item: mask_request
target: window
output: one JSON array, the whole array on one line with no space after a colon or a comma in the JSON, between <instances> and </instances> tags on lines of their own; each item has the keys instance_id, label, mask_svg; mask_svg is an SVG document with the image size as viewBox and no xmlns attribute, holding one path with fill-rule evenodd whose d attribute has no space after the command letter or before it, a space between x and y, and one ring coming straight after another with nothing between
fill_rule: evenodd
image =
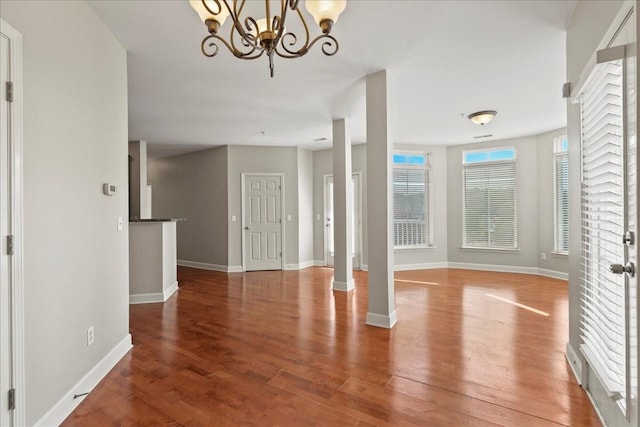
<instances>
[{"instance_id":1,"label":"window","mask_svg":"<svg viewBox=\"0 0 640 427\"><path fill-rule=\"evenodd\" d=\"M499 148L494 150L472 151L463 152L463 247L476 248L512 250L517 249L516 167L516 148Z\"/></svg>"},{"instance_id":2,"label":"window","mask_svg":"<svg viewBox=\"0 0 640 427\"><path fill-rule=\"evenodd\" d=\"M432 233L430 221L430 188L428 158L425 153L395 153L393 157L393 199L394 229L394 248L418 248L432 246Z\"/></svg>"},{"instance_id":3,"label":"window","mask_svg":"<svg viewBox=\"0 0 640 427\"><path fill-rule=\"evenodd\" d=\"M554 195L555 205L554 209L555 227L554 235L555 247L554 249L556 253L568 254L568 234L569 230L568 195L568 144L567 135L554 139Z\"/></svg>"}]
</instances>

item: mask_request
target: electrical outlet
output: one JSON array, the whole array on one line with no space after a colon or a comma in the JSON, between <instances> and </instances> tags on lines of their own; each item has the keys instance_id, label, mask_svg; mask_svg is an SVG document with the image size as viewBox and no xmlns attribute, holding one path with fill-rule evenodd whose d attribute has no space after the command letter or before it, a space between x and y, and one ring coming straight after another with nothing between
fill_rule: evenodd
<instances>
[{"instance_id":1,"label":"electrical outlet","mask_svg":"<svg viewBox=\"0 0 640 427\"><path fill-rule=\"evenodd\" d=\"M122 217L118 217L117 220L117 231L119 232L123 230L123 219Z\"/></svg>"},{"instance_id":2,"label":"electrical outlet","mask_svg":"<svg viewBox=\"0 0 640 427\"><path fill-rule=\"evenodd\" d=\"M541 260L547 260L547 253L543 252L541 254Z\"/></svg>"},{"instance_id":3,"label":"electrical outlet","mask_svg":"<svg viewBox=\"0 0 640 427\"><path fill-rule=\"evenodd\" d=\"M94 327L92 326L88 328L87 329L87 346L91 346L94 342L95 335L94 334Z\"/></svg>"}]
</instances>

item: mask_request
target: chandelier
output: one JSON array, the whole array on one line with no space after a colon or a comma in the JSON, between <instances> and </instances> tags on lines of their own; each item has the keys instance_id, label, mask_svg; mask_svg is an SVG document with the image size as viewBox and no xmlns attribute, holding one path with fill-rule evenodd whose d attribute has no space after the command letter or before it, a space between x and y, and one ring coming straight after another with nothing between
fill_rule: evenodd
<instances>
[{"instance_id":1,"label":"chandelier","mask_svg":"<svg viewBox=\"0 0 640 427\"><path fill-rule=\"evenodd\" d=\"M235 57L248 60L266 55L269 60L270 77L274 76L274 67L273 62L274 54L284 58L297 58L305 55L318 41L323 40L321 51L328 56L332 56L339 50L338 42L330 33L334 24L346 6L346 0L305 0L306 8L323 32L311 40L308 26L299 6L300 0L264 0L264 15L259 19L253 16L244 16L243 13L247 0L190 0L190 4L205 24L210 34L203 39L201 46L202 53L209 58L218 54L218 42L222 43ZM286 30L287 13L297 15L302 27L301 36ZM218 34L227 17L231 17L233 22L227 40ZM250 1L249 3L263 3L260 1Z\"/></svg>"}]
</instances>

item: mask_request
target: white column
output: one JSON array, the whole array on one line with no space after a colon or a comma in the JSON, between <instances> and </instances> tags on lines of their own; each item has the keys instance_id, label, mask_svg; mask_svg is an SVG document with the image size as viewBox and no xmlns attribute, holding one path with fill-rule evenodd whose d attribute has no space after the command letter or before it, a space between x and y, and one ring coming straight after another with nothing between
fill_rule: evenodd
<instances>
[{"instance_id":1,"label":"white column","mask_svg":"<svg viewBox=\"0 0 640 427\"><path fill-rule=\"evenodd\" d=\"M383 70L366 76L367 145L367 179L368 247L368 310L366 324L391 329L397 321L395 306L393 260L393 231L392 166L391 162L393 151L389 106L389 85L387 71Z\"/></svg>"},{"instance_id":2,"label":"white column","mask_svg":"<svg viewBox=\"0 0 640 427\"><path fill-rule=\"evenodd\" d=\"M351 154L351 142L346 119L338 119L333 121L333 196L334 218L334 273L333 290L342 291L350 291L354 289L352 265L352 239L353 227L352 223L353 207L352 171Z\"/></svg>"}]
</instances>

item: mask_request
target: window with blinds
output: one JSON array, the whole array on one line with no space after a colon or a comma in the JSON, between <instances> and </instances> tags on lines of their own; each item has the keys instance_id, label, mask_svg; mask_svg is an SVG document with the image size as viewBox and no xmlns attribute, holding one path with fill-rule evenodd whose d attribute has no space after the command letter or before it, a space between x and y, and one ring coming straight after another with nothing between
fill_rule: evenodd
<instances>
[{"instance_id":1,"label":"window with blinds","mask_svg":"<svg viewBox=\"0 0 640 427\"><path fill-rule=\"evenodd\" d=\"M474 248L499 249L517 249L518 244L517 235L516 159L516 148L507 148L483 151L468 151L463 153L463 247Z\"/></svg>"},{"instance_id":2,"label":"window with blinds","mask_svg":"<svg viewBox=\"0 0 640 427\"><path fill-rule=\"evenodd\" d=\"M621 238L624 233L625 212L623 138L624 99L623 94L623 65L622 60L597 64L581 95L582 131L581 274L581 308L580 331L583 342L581 350L591 367L603 384L612 399L617 400L623 411L626 404L627 377L626 366L627 355L626 330L626 276L613 274L608 270L611 264L624 263L625 253Z\"/></svg>"},{"instance_id":3,"label":"window with blinds","mask_svg":"<svg viewBox=\"0 0 640 427\"><path fill-rule=\"evenodd\" d=\"M554 140L554 209L555 225L554 230L555 252L563 254L568 254L569 238L568 240L569 228L568 195L568 177L569 173L568 162L568 141L566 135Z\"/></svg>"},{"instance_id":4,"label":"window with blinds","mask_svg":"<svg viewBox=\"0 0 640 427\"><path fill-rule=\"evenodd\" d=\"M426 154L408 153L399 153L393 155L393 204L394 226L394 248L413 248L432 246L429 209L430 205L430 188L428 163Z\"/></svg>"}]
</instances>

